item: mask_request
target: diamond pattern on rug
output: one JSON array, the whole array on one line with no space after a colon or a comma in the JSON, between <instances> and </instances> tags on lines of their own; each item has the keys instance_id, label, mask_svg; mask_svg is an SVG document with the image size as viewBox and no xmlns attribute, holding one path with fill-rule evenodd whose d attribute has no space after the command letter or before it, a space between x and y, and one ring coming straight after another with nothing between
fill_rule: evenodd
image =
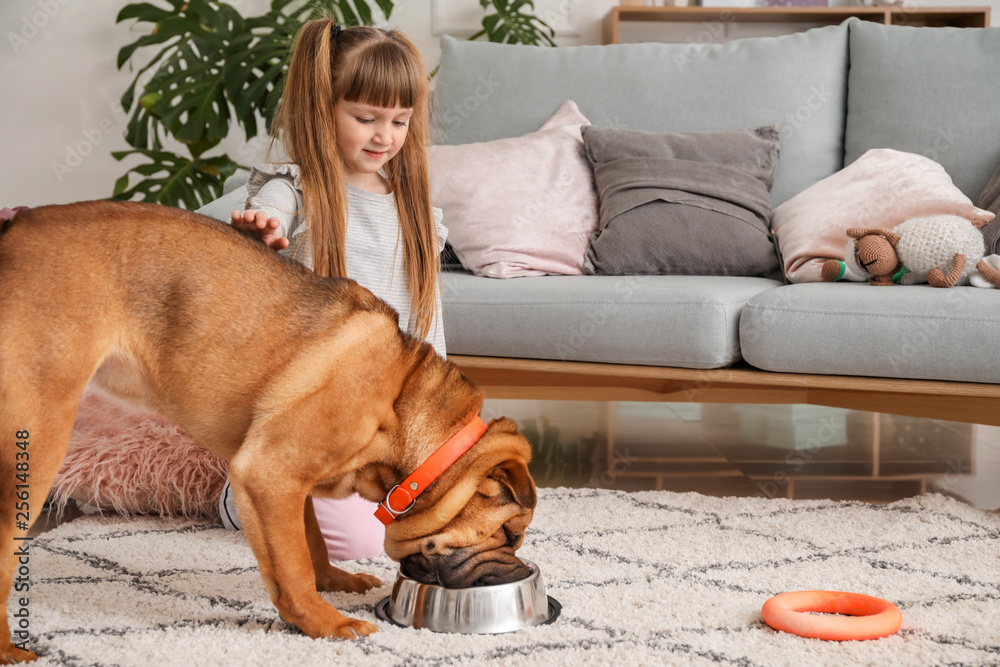
<instances>
[{"instance_id":1,"label":"diamond pattern on rug","mask_svg":"<svg viewBox=\"0 0 1000 667\"><path fill-rule=\"evenodd\" d=\"M1000 654L1000 517L935 494L881 506L852 502L719 498L664 492L625 493L593 489L539 489L539 506L520 555L539 564L551 595L563 605L556 623L506 635L447 635L396 627L376 619L373 606L389 593L397 566L386 558L341 563L342 568L378 575L387 585L362 595L341 593L323 595L346 614L376 623L381 632L357 641L311 640L280 619L268 599L244 535L191 521L149 518L85 517L60 526L31 543L31 644L42 656L37 665L378 665L693 665L998 664ZM854 591L890 599L903 611L903 628L896 636L869 642L824 642L776 632L760 621L760 605L774 593L813 588Z\"/></svg>"}]
</instances>

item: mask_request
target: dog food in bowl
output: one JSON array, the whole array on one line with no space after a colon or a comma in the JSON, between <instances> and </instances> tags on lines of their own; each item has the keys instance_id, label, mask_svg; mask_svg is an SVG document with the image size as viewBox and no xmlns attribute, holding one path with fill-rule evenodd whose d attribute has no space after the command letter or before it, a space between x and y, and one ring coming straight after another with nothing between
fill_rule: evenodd
<instances>
[{"instance_id":1,"label":"dog food in bowl","mask_svg":"<svg viewBox=\"0 0 1000 667\"><path fill-rule=\"evenodd\" d=\"M376 605L376 615L381 619L405 627L424 628L432 631L469 634L496 634L515 631L534 626L554 622L561 610L559 603L546 595L544 582L538 567L530 561L523 561L531 572L525 579L507 584L456 589L419 583L399 572L391 594Z\"/></svg>"}]
</instances>

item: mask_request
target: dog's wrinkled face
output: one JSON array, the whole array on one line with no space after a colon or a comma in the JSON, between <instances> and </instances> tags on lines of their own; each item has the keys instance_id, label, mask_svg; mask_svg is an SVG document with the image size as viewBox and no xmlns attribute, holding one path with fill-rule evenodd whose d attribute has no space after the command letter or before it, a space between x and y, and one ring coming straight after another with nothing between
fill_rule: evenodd
<instances>
[{"instance_id":1,"label":"dog's wrinkled face","mask_svg":"<svg viewBox=\"0 0 1000 667\"><path fill-rule=\"evenodd\" d=\"M413 508L390 525L387 530L385 546L387 554L400 562L403 573L419 582L456 588L507 583L523 579L529 575L528 567L515 556L515 550L522 545L525 530L532 518L537 498L535 487L527 468L530 457L530 446L511 420L504 418L492 422L483 437L419 498Z\"/></svg>"}]
</instances>

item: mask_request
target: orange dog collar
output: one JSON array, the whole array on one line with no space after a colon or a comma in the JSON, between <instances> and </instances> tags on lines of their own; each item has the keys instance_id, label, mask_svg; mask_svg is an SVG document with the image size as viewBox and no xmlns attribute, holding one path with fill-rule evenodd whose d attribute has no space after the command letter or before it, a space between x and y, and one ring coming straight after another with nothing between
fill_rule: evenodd
<instances>
[{"instance_id":1,"label":"orange dog collar","mask_svg":"<svg viewBox=\"0 0 1000 667\"><path fill-rule=\"evenodd\" d=\"M394 486L389 492L383 502L378 505L375 515L386 527L399 516L411 509L417 497L480 439L487 429L487 425L478 415L440 447L410 475L401 483Z\"/></svg>"},{"instance_id":2,"label":"orange dog collar","mask_svg":"<svg viewBox=\"0 0 1000 667\"><path fill-rule=\"evenodd\" d=\"M804 637L838 641L875 639L895 634L901 626L902 618L900 610L893 604L883 599L860 594L832 591L798 591L777 595L766 601L761 612L764 621L774 629ZM831 617L802 613L803 612L817 612L833 614L845 614L851 617Z\"/></svg>"}]
</instances>

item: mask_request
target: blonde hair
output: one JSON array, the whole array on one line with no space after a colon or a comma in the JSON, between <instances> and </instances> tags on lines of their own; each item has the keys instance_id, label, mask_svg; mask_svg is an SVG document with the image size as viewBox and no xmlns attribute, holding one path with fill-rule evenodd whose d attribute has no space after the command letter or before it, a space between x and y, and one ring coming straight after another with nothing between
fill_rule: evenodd
<instances>
[{"instance_id":1,"label":"blonde hair","mask_svg":"<svg viewBox=\"0 0 1000 667\"><path fill-rule=\"evenodd\" d=\"M405 269L412 300L417 335L426 339L435 315L438 273L440 268L438 238L431 208L427 158L428 131L427 78L417 48L399 32L364 26L344 29L337 34L333 19L321 18L307 22L295 38L284 90L272 130L272 149L279 136L288 158L300 167L305 210L308 220L314 272L322 276L346 277L345 254L347 203L343 159L338 149L335 106L341 99L385 108L400 107L413 109L406 138L399 153L385 165L384 172L396 202L401 231Z\"/></svg>"}]
</instances>

